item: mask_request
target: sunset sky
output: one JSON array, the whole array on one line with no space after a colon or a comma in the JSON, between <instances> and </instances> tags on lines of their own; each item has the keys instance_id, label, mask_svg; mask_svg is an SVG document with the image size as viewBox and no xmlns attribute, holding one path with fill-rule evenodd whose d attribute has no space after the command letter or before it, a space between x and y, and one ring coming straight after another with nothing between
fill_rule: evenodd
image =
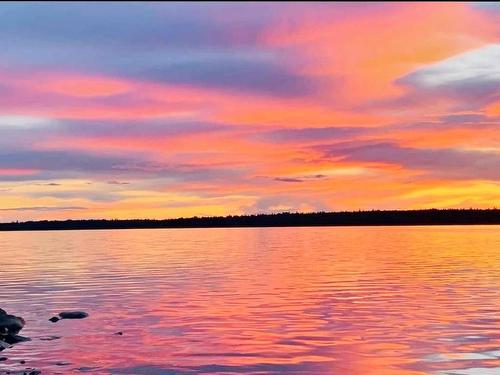
<instances>
[{"instance_id":1,"label":"sunset sky","mask_svg":"<svg viewBox=\"0 0 500 375\"><path fill-rule=\"evenodd\" d=\"M500 4L477 3L60 3L5 3L0 5L0 221L78 218L153 218L291 211L473 207L500 207Z\"/></svg>"}]
</instances>

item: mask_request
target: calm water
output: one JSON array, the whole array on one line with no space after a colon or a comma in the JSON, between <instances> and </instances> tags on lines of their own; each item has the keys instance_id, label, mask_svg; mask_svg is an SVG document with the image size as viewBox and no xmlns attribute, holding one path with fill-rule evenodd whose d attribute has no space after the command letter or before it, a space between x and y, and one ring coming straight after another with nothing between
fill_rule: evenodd
<instances>
[{"instance_id":1,"label":"calm water","mask_svg":"<svg viewBox=\"0 0 500 375\"><path fill-rule=\"evenodd\" d=\"M34 367L46 374L92 373L96 374L289 373L316 374L500 374L500 227L489 226L463 227L436 227L292 228L246 229L186 229L0 233L0 307L24 317L28 321L23 334L34 339L0 353L9 359L0 363L0 373ZM60 310L81 309L90 313L90 318L49 323L47 319ZM123 336L113 334L123 330Z\"/></svg>"}]
</instances>

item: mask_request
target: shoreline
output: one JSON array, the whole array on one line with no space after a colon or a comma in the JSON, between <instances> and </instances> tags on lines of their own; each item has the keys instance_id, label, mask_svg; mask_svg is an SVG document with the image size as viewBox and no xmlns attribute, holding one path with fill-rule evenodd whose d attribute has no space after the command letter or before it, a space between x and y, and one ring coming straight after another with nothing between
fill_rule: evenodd
<instances>
[{"instance_id":1,"label":"shoreline","mask_svg":"<svg viewBox=\"0 0 500 375\"><path fill-rule=\"evenodd\" d=\"M159 229L204 228L257 228L280 227L351 227L374 226L426 226L449 225L500 225L500 209L458 209L394 210L353 211L335 212L293 213L286 212L273 214L230 216L196 217L168 219L102 219L35 221L0 223L0 231L43 231L66 230L99 230L122 229Z\"/></svg>"}]
</instances>

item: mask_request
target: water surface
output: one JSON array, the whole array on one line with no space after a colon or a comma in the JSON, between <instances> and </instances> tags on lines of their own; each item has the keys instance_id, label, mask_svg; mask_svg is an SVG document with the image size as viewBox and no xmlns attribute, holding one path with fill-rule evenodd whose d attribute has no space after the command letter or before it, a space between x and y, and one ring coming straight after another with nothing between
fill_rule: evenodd
<instances>
[{"instance_id":1,"label":"water surface","mask_svg":"<svg viewBox=\"0 0 500 375\"><path fill-rule=\"evenodd\" d=\"M0 233L0 307L24 317L28 322L23 334L34 339L0 353L9 359L0 363L0 372L37 368L44 374L149 374L236 373L269 374L275 373L328 374L500 374L500 226L440 226L431 227L257 228L233 229L169 229L31 232ZM49 322L48 318L66 309L82 309L91 315L85 320Z\"/></svg>"}]
</instances>

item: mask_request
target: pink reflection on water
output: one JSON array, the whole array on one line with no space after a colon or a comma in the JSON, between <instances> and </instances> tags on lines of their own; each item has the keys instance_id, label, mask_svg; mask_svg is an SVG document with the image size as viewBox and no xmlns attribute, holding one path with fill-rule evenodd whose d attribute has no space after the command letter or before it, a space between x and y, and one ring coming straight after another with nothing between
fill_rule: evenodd
<instances>
[{"instance_id":1,"label":"pink reflection on water","mask_svg":"<svg viewBox=\"0 0 500 375\"><path fill-rule=\"evenodd\" d=\"M28 323L23 333L34 340L3 352L10 359L0 364L0 371L36 367L47 373L140 374L227 373L381 374L472 373L499 370L500 286L500 230L496 227L469 227L201 229L0 233L0 246L17 255L0 260L2 270L1 307L25 317ZM56 312L68 309L80 309L90 312L89 319L51 323L46 320ZM50 335L61 336L59 340L39 340Z\"/></svg>"}]
</instances>

